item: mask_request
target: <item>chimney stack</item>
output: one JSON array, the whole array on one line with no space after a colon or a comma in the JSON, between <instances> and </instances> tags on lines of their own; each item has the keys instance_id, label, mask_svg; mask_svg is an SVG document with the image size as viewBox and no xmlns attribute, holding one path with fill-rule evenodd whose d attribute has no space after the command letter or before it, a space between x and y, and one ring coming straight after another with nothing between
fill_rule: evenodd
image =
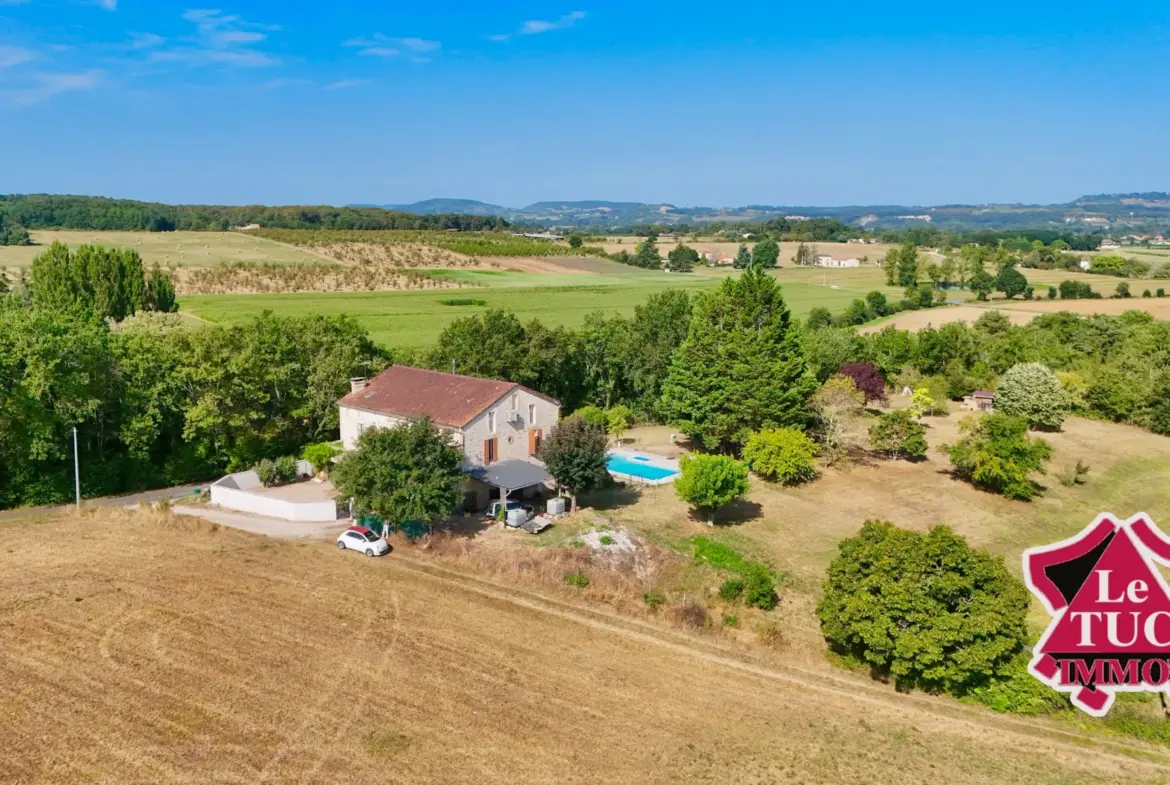
<instances>
[{"instance_id":1,"label":"chimney stack","mask_svg":"<svg viewBox=\"0 0 1170 785\"><path fill-rule=\"evenodd\" d=\"M352 377L350 380L351 388L351 392L358 392L366 388L369 383L368 379L364 377Z\"/></svg>"}]
</instances>

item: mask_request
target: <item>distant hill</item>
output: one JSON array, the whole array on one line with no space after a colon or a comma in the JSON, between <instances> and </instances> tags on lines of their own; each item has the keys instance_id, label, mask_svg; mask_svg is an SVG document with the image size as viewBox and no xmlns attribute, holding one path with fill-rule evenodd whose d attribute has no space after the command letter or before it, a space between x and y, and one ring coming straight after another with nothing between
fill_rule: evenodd
<instances>
[{"instance_id":1,"label":"distant hill","mask_svg":"<svg viewBox=\"0 0 1170 785\"><path fill-rule=\"evenodd\" d=\"M509 208L469 199L436 198L405 205L382 205L383 209L402 211L422 215L457 214L484 216L502 216L515 212Z\"/></svg>"},{"instance_id":2,"label":"distant hill","mask_svg":"<svg viewBox=\"0 0 1170 785\"><path fill-rule=\"evenodd\" d=\"M913 206L905 205L793 206L751 205L739 207L680 207L666 203L615 202L599 200L541 201L517 209L465 199L432 199L410 205L390 205L386 208L424 215L455 212L479 216L498 216L515 223L550 227L606 229L645 224L705 224L717 221L764 221L775 218L832 218L869 229L893 229L914 226L928 226L948 230L1058 229L1062 231L1109 231L1140 226L1170 227L1170 193L1149 192L1124 194L1088 195L1067 203L1047 205L1004 204Z\"/></svg>"}]
</instances>

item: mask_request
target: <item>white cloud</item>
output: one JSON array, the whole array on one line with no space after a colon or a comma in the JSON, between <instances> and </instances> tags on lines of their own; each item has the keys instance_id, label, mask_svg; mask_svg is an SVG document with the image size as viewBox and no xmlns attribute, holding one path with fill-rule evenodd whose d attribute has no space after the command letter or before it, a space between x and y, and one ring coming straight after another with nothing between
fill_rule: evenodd
<instances>
[{"instance_id":1,"label":"white cloud","mask_svg":"<svg viewBox=\"0 0 1170 785\"><path fill-rule=\"evenodd\" d=\"M392 39L394 42L412 51L421 53L435 51L442 47L440 42L422 39L414 37L400 38Z\"/></svg>"},{"instance_id":2,"label":"white cloud","mask_svg":"<svg viewBox=\"0 0 1170 785\"><path fill-rule=\"evenodd\" d=\"M129 46L133 49L148 49L160 46L167 41L164 37L151 33L133 33L129 33L131 40Z\"/></svg>"},{"instance_id":3,"label":"white cloud","mask_svg":"<svg viewBox=\"0 0 1170 785\"><path fill-rule=\"evenodd\" d=\"M358 54L366 56L393 57L401 55L405 51L418 55L439 50L442 46L441 42L414 37L390 37L380 33L376 33L372 37L361 36L347 40L342 45L346 47L359 49ZM429 62L429 58L415 56L411 59L416 62Z\"/></svg>"},{"instance_id":4,"label":"white cloud","mask_svg":"<svg viewBox=\"0 0 1170 785\"><path fill-rule=\"evenodd\" d=\"M156 62L187 62L195 64L218 64L243 67L262 67L280 64L280 59L262 52L247 50L209 49L187 48L153 52L150 59Z\"/></svg>"},{"instance_id":5,"label":"white cloud","mask_svg":"<svg viewBox=\"0 0 1170 785\"><path fill-rule=\"evenodd\" d=\"M515 34L497 34L488 36L489 40L500 42L507 42L515 35L532 35L571 27L578 21L586 17L586 13L582 11L573 11L568 14L562 16L555 20L527 20Z\"/></svg>"},{"instance_id":6,"label":"white cloud","mask_svg":"<svg viewBox=\"0 0 1170 785\"><path fill-rule=\"evenodd\" d=\"M256 43L264 40L268 37L265 34L253 31L233 30L226 30L213 33L210 37L211 41L217 45L224 46L240 43Z\"/></svg>"},{"instance_id":7,"label":"white cloud","mask_svg":"<svg viewBox=\"0 0 1170 785\"><path fill-rule=\"evenodd\" d=\"M324 89L331 91L345 89L364 85L369 83L369 79L342 79L334 82L326 86Z\"/></svg>"},{"instance_id":8,"label":"white cloud","mask_svg":"<svg viewBox=\"0 0 1170 785\"><path fill-rule=\"evenodd\" d=\"M34 75L32 84L27 87L0 91L0 103L16 107L26 106L47 100L64 93L95 88L103 82L104 72L96 69L84 72L74 73L43 73Z\"/></svg>"},{"instance_id":9,"label":"white cloud","mask_svg":"<svg viewBox=\"0 0 1170 785\"><path fill-rule=\"evenodd\" d=\"M36 59L36 53L30 50L19 47L11 46L4 46L0 45L0 68L12 67Z\"/></svg>"},{"instance_id":10,"label":"white cloud","mask_svg":"<svg viewBox=\"0 0 1170 785\"><path fill-rule=\"evenodd\" d=\"M253 47L268 38L264 31L280 30L278 26L250 22L237 15L225 14L219 9L188 9L181 17L195 25L195 34L187 40L191 45L153 51L150 59L157 62L184 62L194 64L214 64L239 67L262 67L280 64L280 58ZM160 39L139 48L149 48L162 43Z\"/></svg>"}]
</instances>

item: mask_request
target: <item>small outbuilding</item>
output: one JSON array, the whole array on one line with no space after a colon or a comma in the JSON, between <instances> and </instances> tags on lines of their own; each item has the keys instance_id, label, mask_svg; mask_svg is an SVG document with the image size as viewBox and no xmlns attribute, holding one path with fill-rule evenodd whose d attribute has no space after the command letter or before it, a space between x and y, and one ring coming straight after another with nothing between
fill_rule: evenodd
<instances>
[{"instance_id":1,"label":"small outbuilding","mask_svg":"<svg viewBox=\"0 0 1170 785\"><path fill-rule=\"evenodd\" d=\"M976 390L970 395L964 397L962 407L967 410L978 411L990 411L994 410L995 393L991 391L981 390Z\"/></svg>"}]
</instances>

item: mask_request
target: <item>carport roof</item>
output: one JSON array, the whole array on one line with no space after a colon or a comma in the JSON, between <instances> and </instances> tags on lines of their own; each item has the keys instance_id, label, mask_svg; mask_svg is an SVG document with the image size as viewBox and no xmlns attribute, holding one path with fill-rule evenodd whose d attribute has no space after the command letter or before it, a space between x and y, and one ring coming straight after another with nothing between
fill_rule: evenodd
<instances>
[{"instance_id":1,"label":"carport roof","mask_svg":"<svg viewBox=\"0 0 1170 785\"><path fill-rule=\"evenodd\" d=\"M508 491L524 488L542 483L548 480L551 476L544 466L519 459L509 459L471 470L470 475L474 478L492 486Z\"/></svg>"}]
</instances>

